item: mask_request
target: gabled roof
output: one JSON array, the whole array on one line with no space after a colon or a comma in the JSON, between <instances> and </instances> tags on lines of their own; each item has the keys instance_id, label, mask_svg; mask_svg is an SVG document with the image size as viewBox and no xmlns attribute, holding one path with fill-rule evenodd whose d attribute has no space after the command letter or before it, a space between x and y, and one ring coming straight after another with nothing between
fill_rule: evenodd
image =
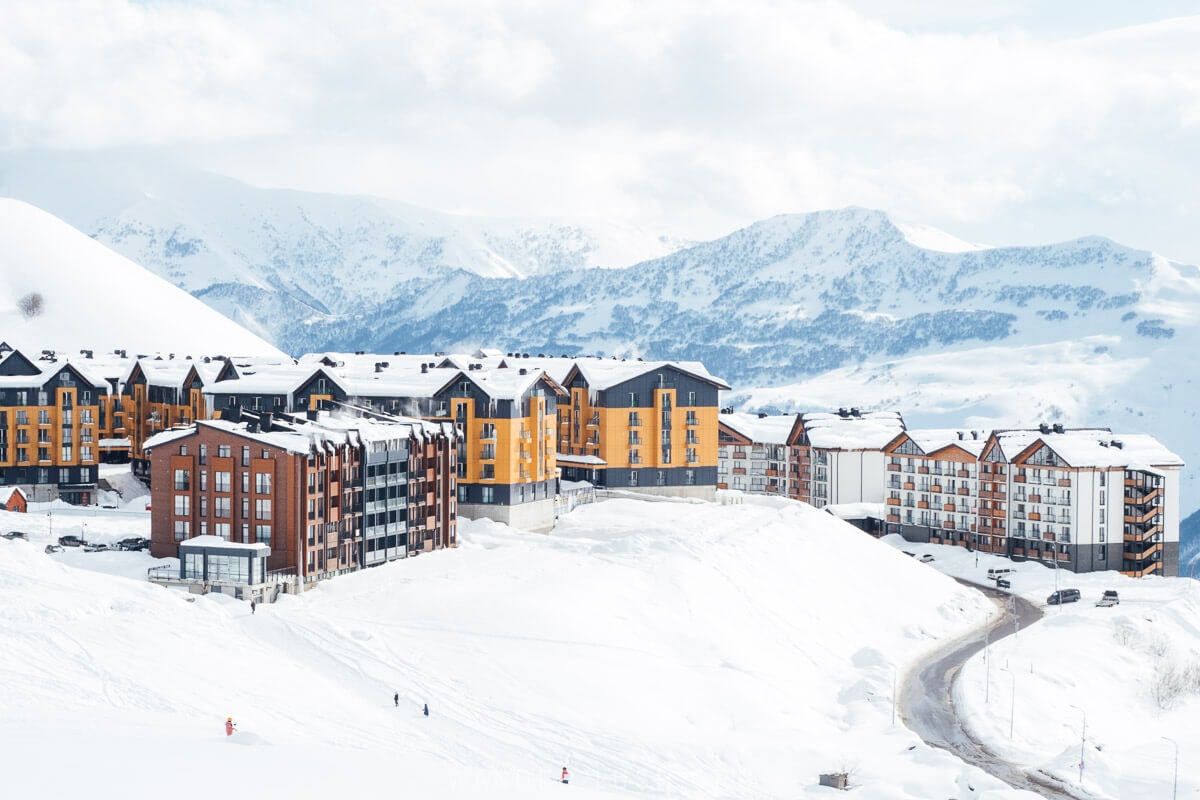
<instances>
[{"instance_id":1,"label":"gabled roof","mask_svg":"<svg viewBox=\"0 0 1200 800\"><path fill-rule=\"evenodd\" d=\"M902 441L906 439L910 441L927 457L935 458L948 449L956 449L973 459L978 459L987 444L989 432L977 430L945 429L906 429L884 448L890 451Z\"/></svg>"},{"instance_id":2,"label":"gabled roof","mask_svg":"<svg viewBox=\"0 0 1200 800\"><path fill-rule=\"evenodd\" d=\"M1067 431L1063 433L1041 434L1013 458L1013 463L1025 463L1028 458L1044 446L1050 449L1071 468L1097 467L1102 468L1178 468L1184 465L1183 460L1149 435L1139 434L1097 437L1091 431Z\"/></svg>"},{"instance_id":3,"label":"gabled roof","mask_svg":"<svg viewBox=\"0 0 1200 800\"><path fill-rule=\"evenodd\" d=\"M689 361L660 361L654 362L593 358L579 358L574 360L574 365L562 382L565 386L572 382L576 374L580 375L592 390L603 391L644 375L669 370L675 370L720 389L729 390L730 386L722 380L711 375L702 363Z\"/></svg>"}]
</instances>

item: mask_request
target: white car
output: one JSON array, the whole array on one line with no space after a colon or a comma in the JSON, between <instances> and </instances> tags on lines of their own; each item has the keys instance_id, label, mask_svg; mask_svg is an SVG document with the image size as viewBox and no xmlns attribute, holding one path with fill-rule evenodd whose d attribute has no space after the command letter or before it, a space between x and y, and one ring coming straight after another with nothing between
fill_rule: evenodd
<instances>
[{"instance_id":1,"label":"white car","mask_svg":"<svg viewBox=\"0 0 1200 800\"><path fill-rule=\"evenodd\" d=\"M932 554L925 553L920 556L919 560L924 563L928 563L935 560Z\"/></svg>"}]
</instances>

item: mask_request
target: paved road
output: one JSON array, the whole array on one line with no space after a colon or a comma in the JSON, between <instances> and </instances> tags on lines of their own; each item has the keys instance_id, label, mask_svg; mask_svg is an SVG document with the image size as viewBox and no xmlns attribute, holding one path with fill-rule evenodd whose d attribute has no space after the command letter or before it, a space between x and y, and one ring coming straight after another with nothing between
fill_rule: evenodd
<instances>
[{"instance_id":1,"label":"paved road","mask_svg":"<svg viewBox=\"0 0 1200 800\"><path fill-rule=\"evenodd\" d=\"M948 751L1015 788L1027 790L1052 800L1090 800L1091 796L1042 772L1028 772L1002 759L967 734L956 714L952 700L951 687L963 663L985 646L985 631L992 642L1014 633L1012 599L1008 593L966 583L992 598L1003 613L999 620L950 642L910 672L900 693L901 716L906 725L928 744ZM1021 629L1043 617L1042 610L1020 597L1015 597L1016 617Z\"/></svg>"}]
</instances>

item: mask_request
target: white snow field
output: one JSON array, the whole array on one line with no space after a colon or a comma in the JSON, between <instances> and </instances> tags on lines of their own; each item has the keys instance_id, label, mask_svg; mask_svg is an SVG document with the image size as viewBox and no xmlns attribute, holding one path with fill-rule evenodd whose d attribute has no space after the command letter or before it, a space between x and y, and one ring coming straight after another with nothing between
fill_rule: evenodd
<instances>
[{"instance_id":1,"label":"white snow field","mask_svg":"<svg viewBox=\"0 0 1200 800\"><path fill-rule=\"evenodd\" d=\"M574 510L548 537L460 519L461 547L337 578L304 595L257 608L216 595L196 597L145 583L144 570L157 562L143 553L43 552L51 537L83 531L98 541L149 533L148 514L116 509L0 514L0 530L28 530L31 542L0 540L0 739L5 797L208 798L212 796L522 798L555 797L796 798L837 796L818 784L818 773L848 770L855 796L867 798L1030 798L924 743L893 718L893 686L916 659L993 614L993 603L938 571L984 572L958 550L880 542L805 504L748 497L730 505L615 498ZM1196 598L1186 580L1123 581L1111 574L1086 579L1130 597L1114 610L1091 607L1092 583L1077 580L1086 600L1021 634L1016 654L1034 654L1043 690L1019 676L1015 757L1068 770L1077 711L1049 727L1036 724L1033 708L1071 701L1087 709L1090 742L1106 745L1094 760L1111 796L1167 796L1156 781L1175 736L1184 750L1200 743L1184 724L1188 703L1163 716L1137 690L1150 661L1116 641L1111 621L1125 616L1135 628L1152 624L1169 639L1196 635L1181 620ZM1008 735L987 723L1006 687L993 664L991 706L966 704L977 728L990 739ZM1053 576L1037 565L1022 565L1019 585L1036 595ZM931 565L903 555L896 546L937 554ZM1124 756L1124 742L1140 730L1147 747ZM963 695L975 695L976 664L970 664ZM234 716L239 732L224 736L225 717ZM570 787L557 782L564 764L572 771ZM1188 787L1200 784L1183 766Z\"/></svg>"}]
</instances>

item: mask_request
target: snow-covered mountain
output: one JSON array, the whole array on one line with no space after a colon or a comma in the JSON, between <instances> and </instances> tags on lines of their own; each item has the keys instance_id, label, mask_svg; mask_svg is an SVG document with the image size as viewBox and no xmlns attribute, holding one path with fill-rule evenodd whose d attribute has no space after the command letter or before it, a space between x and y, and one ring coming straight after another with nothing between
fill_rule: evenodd
<instances>
[{"instance_id":1,"label":"snow-covered mountain","mask_svg":"<svg viewBox=\"0 0 1200 800\"><path fill-rule=\"evenodd\" d=\"M770 218L716 240L678 249L670 240L615 226L602 232L576 225L526 225L450 216L371 199L256 189L227 179L165 167L83 158L51 161L10 157L0 163L0 191L22 196L54 212L291 353L326 350L449 351L488 346L507 351L698 359L737 388L729 402L746 408L887 407L902 410L911 425L1026 425L1049 421L1152 433L1186 459L1184 513L1200 506L1194 490L1200 440L1189 395L1198 372L1190 353L1200 309L1200 270L1094 236L1040 247L978 247L920 225L898 225L883 212L855 208Z\"/></svg>"},{"instance_id":2,"label":"snow-covered mountain","mask_svg":"<svg viewBox=\"0 0 1200 800\"><path fill-rule=\"evenodd\" d=\"M146 353L281 355L279 350L173 285L93 240L56 217L20 201L0 198L0 295L7 299L0 307L0 340L33 354L49 348L73 353L83 349L101 351L118 349Z\"/></svg>"}]
</instances>

